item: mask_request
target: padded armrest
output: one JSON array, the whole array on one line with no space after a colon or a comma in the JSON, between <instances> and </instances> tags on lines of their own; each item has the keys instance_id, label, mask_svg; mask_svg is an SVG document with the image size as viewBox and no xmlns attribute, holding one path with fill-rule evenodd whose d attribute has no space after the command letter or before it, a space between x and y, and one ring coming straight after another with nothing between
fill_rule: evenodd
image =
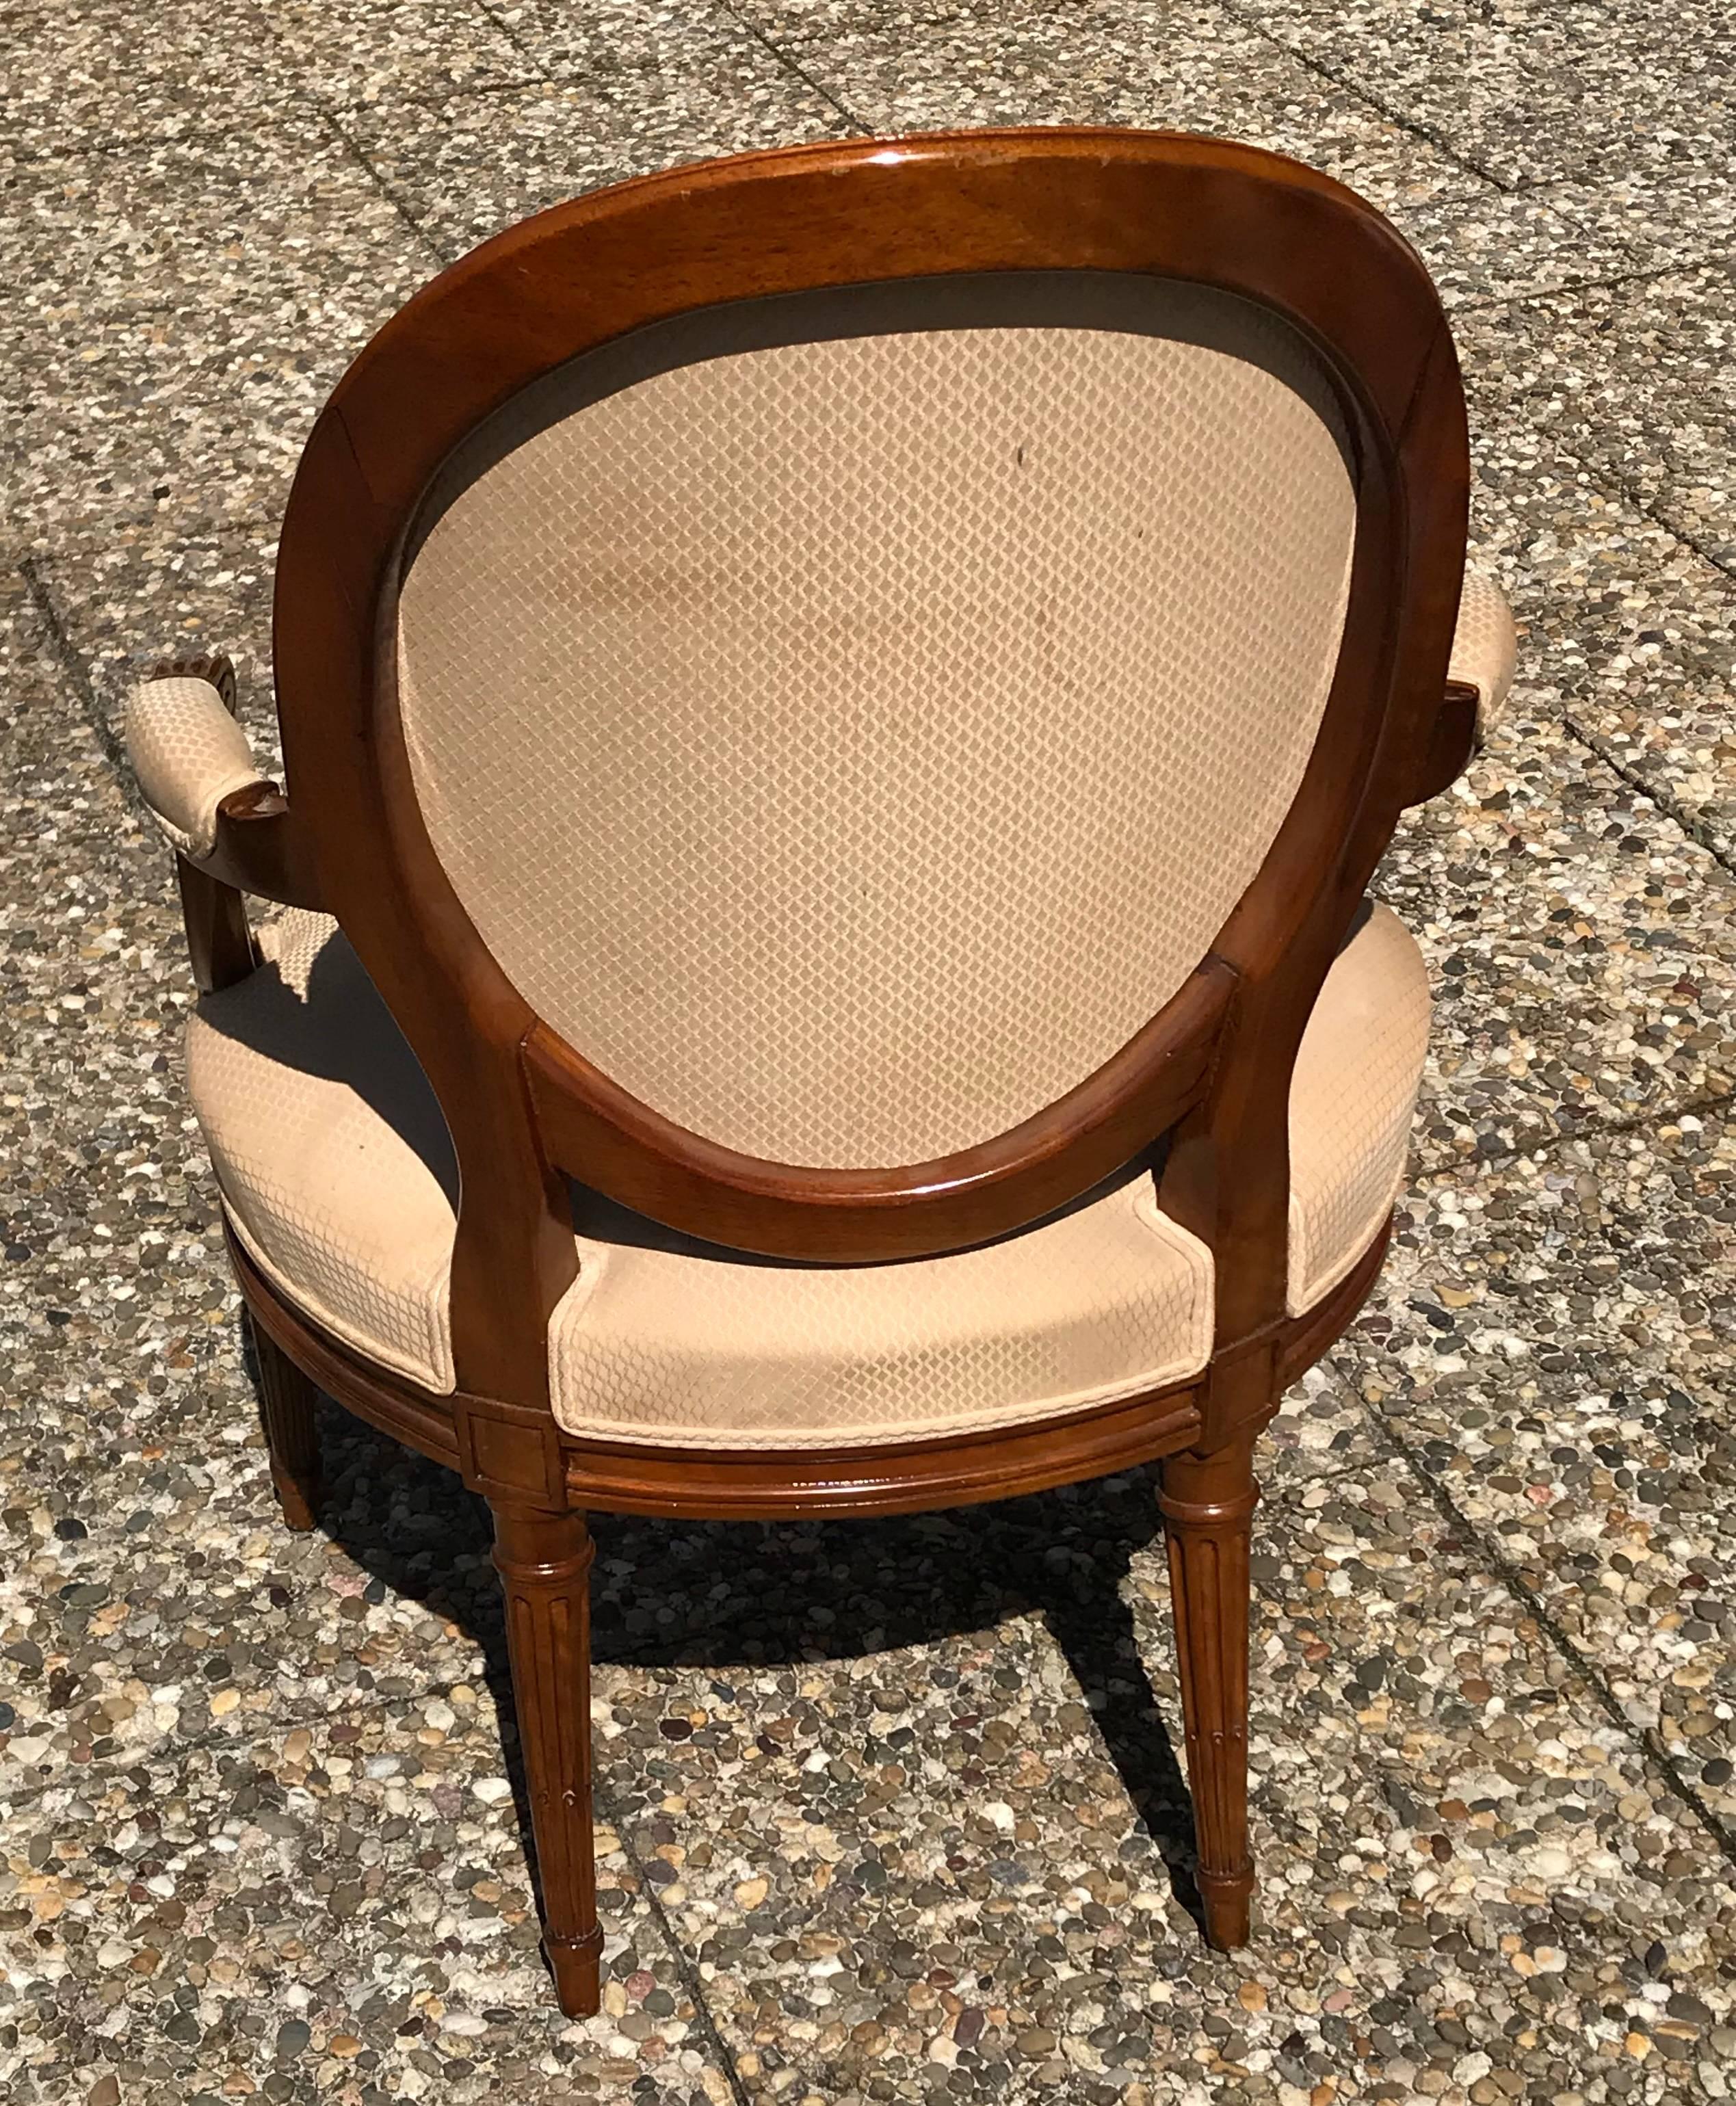
<instances>
[{"instance_id":1,"label":"padded armrest","mask_svg":"<svg viewBox=\"0 0 1736 2106\"><path fill-rule=\"evenodd\" d=\"M1500 587L1482 573L1465 572L1444 692L1402 802L1413 806L1435 796L1458 779L1503 712L1516 667L1516 633L1511 611Z\"/></svg>"},{"instance_id":2,"label":"padded armrest","mask_svg":"<svg viewBox=\"0 0 1736 2106\"><path fill-rule=\"evenodd\" d=\"M1467 570L1450 658L1448 683L1474 689L1477 698L1477 737L1479 746L1503 713L1516 666L1516 630L1509 606L1500 587L1484 574Z\"/></svg>"},{"instance_id":3,"label":"padded armrest","mask_svg":"<svg viewBox=\"0 0 1736 2106\"><path fill-rule=\"evenodd\" d=\"M124 721L124 746L144 797L168 838L182 854L196 860L210 856L216 844L219 805L226 796L262 780L244 733L233 717L217 683L186 669L177 668L141 682L129 696Z\"/></svg>"}]
</instances>

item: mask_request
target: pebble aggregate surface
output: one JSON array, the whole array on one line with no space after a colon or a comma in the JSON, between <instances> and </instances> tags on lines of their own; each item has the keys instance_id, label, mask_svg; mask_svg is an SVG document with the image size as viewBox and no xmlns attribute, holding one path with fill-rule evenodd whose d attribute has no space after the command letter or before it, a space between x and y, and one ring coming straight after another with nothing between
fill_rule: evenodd
<instances>
[{"instance_id":1,"label":"pebble aggregate surface","mask_svg":"<svg viewBox=\"0 0 1736 2106\"><path fill-rule=\"evenodd\" d=\"M0 2093L15 2106L624 2100L682 2105L1332 2106L1338 2101L1667 2106L1736 2092L1736 370L1732 357L1735 40L1711 0L287 0L285 5L0 7L0 366L7 497L0 546ZM274 760L268 615L277 520L307 429L346 362L417 285L493 231L579 190L713 152L863 132L1068 120L1215 131L1292 153L1363 190L1420 249L1454 316L1473 415L1474 554L1503 580L1523 629L1511 715L1461 785L1406 819L1376 884L1424 945L1437 1001L1431 1059L1390 1265L1361 1321L1290 1396L1267 1440L1254 1566L1252 1807L1261 1883L1252 1945L1211 1954L1178 1898L1190 1849L1167 1577L1146 1473L953 1515L762 1527L598 1519L594 1702L606 1990L597 2019L563 2020L540 1964L487 1515L451 1476L329 1409L329 1495L312 1536L278 1525L209 1168L182 1087L178 1031L191 999L167 854L140 812L114 733L128 682L165 652L230 650L261 757Z\"/></svg>"}]
</instances>

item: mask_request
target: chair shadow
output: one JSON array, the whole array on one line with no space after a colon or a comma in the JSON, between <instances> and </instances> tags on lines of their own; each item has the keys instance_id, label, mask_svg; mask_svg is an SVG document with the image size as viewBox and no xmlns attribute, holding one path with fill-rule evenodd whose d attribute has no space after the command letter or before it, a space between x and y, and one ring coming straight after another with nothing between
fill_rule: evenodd
<instances>
[{"instance_id":1,"label":"chair shadow","mask_svg":"<svg viewBox=\"0 0 1736 2106\"><path fill-rule=\"evenodd\" d=\"M1011 1615L1038 1611L1071 1669L1135 1813L1133 1835L1156 1852L1176 1900L1197 1924L1203 1920L1192 1875L1195 1851L1191 1800L1141 1659L1134 1620L1120 1590L1132 1560L1158 1533L1154 1471L1138 1471L1063 1491L921 1516L798 1522L670 1522L602 1514L592 1517L599 1553L592 1587L593 1661L640 1669L700 1669L719 1674L855 1660L951 1636L989 1631ZM478 1568L492 1541L487 1506L455 1476L322 1399L321 1432L326 1474L319 1529L385 1587L460 1627L481 1651L527 1862L536 1880L536 1855L504 1629L491 1571ZM644 1580L654 1575L658 1607L677 1610L666 1624L646 1609ZM608 1799L606 1768L597 1781L599 1806Z\"/></svg>"}]
</instances>

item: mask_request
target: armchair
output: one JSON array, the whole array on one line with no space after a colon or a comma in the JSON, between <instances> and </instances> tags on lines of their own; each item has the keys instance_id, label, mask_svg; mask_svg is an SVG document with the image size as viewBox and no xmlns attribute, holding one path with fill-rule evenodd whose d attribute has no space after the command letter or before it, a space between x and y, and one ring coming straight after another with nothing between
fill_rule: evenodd
<instances>
[{"instance_id":1,"label":"armchair","mask_svg":"<svg viewBox=\"0 0 1736 2106\"><path fill-rule=\"evenodd\" d=\"M221 659L170 665L137 692L128 725L136 773L177 851L200 988L186 1063L258 1349L271 1467L291 1526L317 1517L316 1391L456 1470L492 1507L551 1964L565 2010L596 2009L599 1947L590 1844L586 1509L738 1517L896 1512L994 1498L1160 1462L1206 1936L1231 1947L1249 1935L1247 1602L1255 1443L1284 1391L1351 1322L1380 1268L1427 1040L1427 974L1410 934L1365 892L1402 809L1456 774L1512 677L1512 622L1493 586L1464 578L1467 449L1453 344L1423 267L1381 217L1336 183L1272 155L1195 137L1059 128L805 147L676 170L563 205L499 236L424 289L355 361L307 442L279 552L275 675L289 795L257 776ZM254 933L243 892L285 909Z\"/></svg>"}]
</instances>

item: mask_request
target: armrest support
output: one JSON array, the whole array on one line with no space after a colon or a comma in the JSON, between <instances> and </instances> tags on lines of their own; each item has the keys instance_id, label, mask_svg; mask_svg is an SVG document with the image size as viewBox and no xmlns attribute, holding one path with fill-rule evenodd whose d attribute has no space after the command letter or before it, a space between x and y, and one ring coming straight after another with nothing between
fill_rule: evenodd
<instances>
[{"instance_id":1,"label":"armrest support","mask_svg":"<svg viewBox=\"0 0 1736 2106\"><path fill-rule=\"evenodd\" d=\"M1442 701L1406 804L1419 804L1438 794L1458 778L1503 712L1516 667L1516 633L1510 608L1499 586L1479 572L1466 572Z\"/></svg>"}]
</instances>

